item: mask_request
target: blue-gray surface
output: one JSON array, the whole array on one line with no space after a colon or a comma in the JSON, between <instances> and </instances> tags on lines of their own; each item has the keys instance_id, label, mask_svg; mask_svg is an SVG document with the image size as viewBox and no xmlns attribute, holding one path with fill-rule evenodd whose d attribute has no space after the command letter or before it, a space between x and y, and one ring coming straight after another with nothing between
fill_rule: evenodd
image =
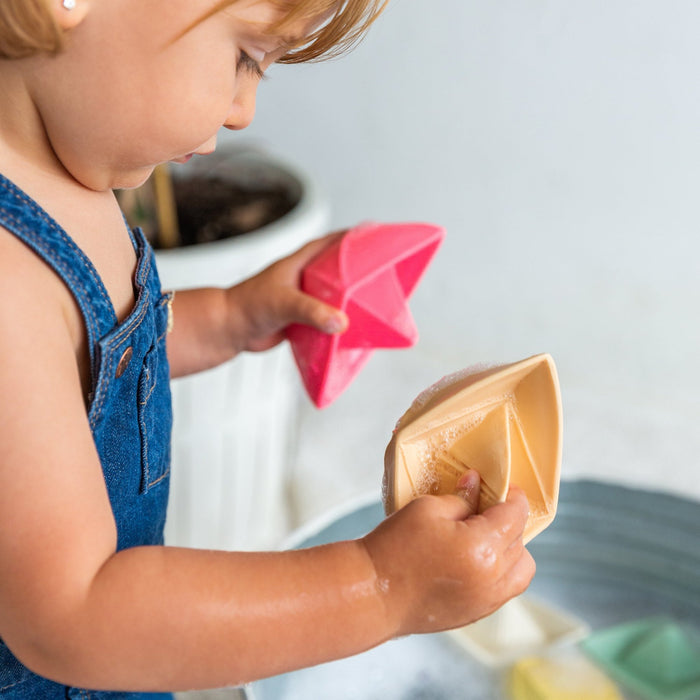
<instances>
[{"instance_id":1,"label":"blue-gray surface","mask_svg":"<svg viewBox=\"0 0 700 700\"><path fill-rule=\"evenodd\" d=\"M651 615L662 614L700 626L700 503L660 493L640 491L588 481L562 483L557 517L552 525L528 546L539 566L530 591L538 597L568 611L585 621L594 629ZM479 664L443 634L414 636L394 641L354 657L262 681L247 689L250 700L399 700L441 699L496 700L503 698L502 674ZM384 517L380 503L372 503L338 519L298 544L307 546L364 535Z\"/></svg>"}]
</instances>

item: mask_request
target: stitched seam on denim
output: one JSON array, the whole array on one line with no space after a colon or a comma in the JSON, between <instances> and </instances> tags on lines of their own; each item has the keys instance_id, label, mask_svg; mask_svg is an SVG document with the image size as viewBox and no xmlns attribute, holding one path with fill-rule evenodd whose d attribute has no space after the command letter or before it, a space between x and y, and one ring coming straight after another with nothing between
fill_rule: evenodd
<instances>
[{"instance_id":1,"label":"stitched seam on denim","mask_svg":"<svg viewBox=\"0 0 700 700\"><path fill-rule=\"evenodd\" d=\"M142 274L143 285L145 286L150 276L151 269L153 258L153 252L151 248L150 252L147 247L141 248L140 257L141 262L142 260L143 270L143 276Z\"/></svg>"},{"instance_id":2,"label":"stitched seam on denim","mask_svg":"<svg viewBox=\"0 0 700 700\"><path fill-rule=\"evenodd\" d=\"M128 335L135 331L142 322L148 310L150 302L150 291L144 288L141 307L137 316L136 316L130 321L126 323L121 327L117 329L119 331L113 336L115 337L109 339L109 343L110 347L116 347L122 342L123 336Z\"/></svg>"},{"instance_id":3,"label":"stitched seam on denim","mask_svg":"<svg viewBox=\"0 0 700 700\"><path fill-rule=\"evenodd\" d=\"M150 464L148 455L149 453L149 438L146 424L145 409L149 399L153 392L157 383L157 379L154 375L154 381L147 395L139 404L144 408L139 413L139 422L142 433L142 442L144 454L143 458L144 480L146 485L146 489L150 487ZM151 376L150 370L146 367L144 371L147 373L149 383Z\"/></svg>"},{"instance_id":4,"label":"stitched seam on denim","mask_svg":"<svg viewBox=\"0 0 700 700\"><path fill-rule=\"evenodd\" d=\"M7 190L13 197L26 205L29 209L46 223L54 232L58 234L61 238L83 263L86 271L93 280L98 292L107 303L113 314L113 316L116 320L116 314L111 303L111 300L96 269L90 260L85 254L52 217L51 217L31 198L14 185L14 189L11 188Z\"/></svg>"},{"instance_id":5,"label":"stitched seam on denim","mask_svg":"<svg viewBox=\"0 0 700 700\"><path fill-rule=\"evenodd\" d=\"M15 233L26 237L25 242L30 245L34 245L46 256L43 261L53 263L58 271L65 274L70 290L74 296L82 313L86 325L91 353L91 362L94 361L94 355L97 342L97 334L95 330L98 325L97 317L94 310L86 298L82 295L83 289L78 276L64 262L57 258L41 236L25 225L22 221L0 206L0 210L5 216L5 220L17 228Z\"/></svg>"},{"instance_id":6,"label":"stitched seam on denim","mask_svg":"<svg viewBox=\"0 0 700 700\"><path fill-rule=\"evenodd\" d=\"M143 247L139 246L140 250L138 251L139 259L136 272L135 280L137 284L144 292L148 291L148 281L150 276L153 254L152 248L149 252L149 250L145 243Z\"/></svg>"},{"instance_id":7,"label":"stitched seam on denim","mask_svg":"<svg viewBox=\"0 0 700 700\"><path fill-rule=\"evenodd\" d=\"M149 291L145 288L142 306L138 315L125 327L120 329L114 338L110 339L108 346L111 354L134 332L139 328L147 314L150 297ZM97 391L90 411L90 425L93 430L97 420L101 415L102 408L111 382L111 375L107 375L104 379L104 382L96 387ZM97 368L98 373L101 368Z\"/></svg>"},{"instance_id":8,"label":"stitched seam on denim","mask_svg":"<svg viewBox=\"0 0 700 700\"><path fill-rule=\"evenodd\" d=\"M150 488L156 485L170 474L170 466L168 466L167 470L156 479L153 481L147 484L147 488Z\"/></svg>"},{"instance_id":9,"label":"stitched seam on denim","mask_svg":"<svg viewBox=\"0 0 700 700\"><path fill-rule=\"evenodd\" d=\"M138 315L128 327L120 330L118 334L109 342L110 357L114 354L114 350L116 349L136 331L140 326L147 314L148 308L146 303L144 303ZM105 399L108 393L112 378L111 374L107 374L102 383L97 386L98 390L94 398L91 410L90 425L94 428L96 420L100 417ZM149 299L146 296L145 302Z\"/></svg>"},{"instance_id":10,"label":"stitched seam on denim","mask_svg":"<svg viewBox=\"0 0 700 700\"><path fill-rule=\"evenodd\" d=\"M150 474L150 464L147 457L148 453L148 449L146 445L146 488L151 488L157 484L170 473L170 464L166 471L154 480L149 482ZM147 403L157 384L157 374L148 396L140 404L144 406ZM167 334L167 328L157 339L154 347L156 350ZM145 425L144 430L145 432Z\"/></svg>"},{"instance_id":11,"label":"stitched seam on denim","mask_svg":"<svg viewBox=\"0 0 700 700\"><path fill-rule=\"evenodd\" d=\"M172 296L174 296L174 292L168 292L162 296L157 306L158 309L168 305ZM161 341L168 335L169 331L169 327L166 322L166 327L162 334L156 338L156 345L160 344Z\"/></svg>"},{"instance_id":12,"label":"stitched seam on denim","mask_svg":"<svg viewBox=\"0 0 700 700\"><path fill-rule=\"evenodd\" d=\"M21 684L22 682L23 684L24 679L19 681L0 687L0 692L4 691L11 688Z\"/></svg>"},{"instance_id":13,"label":"stitched seam on denim","mask_svg":"<svg viewBox=\"0 0 700 700\"><path fill-rule=\"evenodd\" d=\"M110 341L108 346L111 352L120 345L125 334L132 334L142 323L150 302L150 291L147 284L151 269L153 253L147 254L147 249L144 245L137 253L139 257L139 267L137 280L142 296L141 308L138 316L119 329L117 334ZM107 377L101 386L95 378L96 390L90 411L90 424L93 429L101 414L106 394L111 382L111 377ZM95 371L99 377L100 367L96 367ZM132 235L132 241L136 237Z\"/></svg>"},{"instance_id":14,"label":"stitched seam on denim","mask_svg":"<svg viewBox=\"0 0 700 700\"><path fill-rule=\"evenodd\" d=\"M68 235L36 202L15 186L4 188L15 200L22 203L47 225L61 239L83 264L83 269L90 277L94 283L98 293L107 304L108 308L112 311L113 319L117 318L110 298L94 266L90 260ZM45 244L44 240L33 229L29 228L25 222L3 208L2 209L11 221L20 228L33 240ZM52 251L42 246L42 249L52 261L58 265L58 261L54 256ZM70 289L75 293L77 290Z\"/></svg>"},{"instance_id":15,"label":"stitched seam on denim","mask_svg":"<svg viewBox=\"0 0 700 700\"><path fill-rule=\"evenodd\" d=\"M145 474L144 483L145 481L145 489L149 489L157 484L170 473L170 466L158 477L150 482L150 462L148 456L148 450L149 442L145 416L145 408L158 384L157 373L155 373L153 383L146 397L138 403L144 408L140 413L139 423L141 428L144 448L144 461L143 466ZM146 370L150 379L150 371L147 367Z\"/></svg>"},{"instance_id":16,"label":"stitched seam on denim","mask_svg":"<svg viewBox=\"0 0 700 700\"><path fill-rule=\"evenodd\" d=\"M154 378L153 383L150 388L147 395L140 403L140 405L145 407L150 399L151 396L157 385L157 374ZM150 369L146 368L145 370L148 375L148 381L150 381L151 375Z\"/></svg>"},{"instance_id":17,"label":"stitched seam on denim","mask_svg":"<svg viewBox=\"0 0 700 700\"><path fill-rule=\"evenodd\" d=\"M174 292L172 291L168 291L162 295L158 303L158 307L160 308L167 304L169 302L170 298L174 296Z\"/></svg>"},{"instance_id":18,"label":"stitched seam on denim","mask_svg":"<svg viewBox=\"0 0 700 700\"><path fill-rule=\"evenodd\" d=\"M141 434L143 453L143 462L142 467L144 471L144 476L145 490L149 488L150 484L150 466L148 456L148 448L149 442L145 418L145 411L140 411L139 419L139 423L142 435ZM145 406L145 403L140 404Z\"/></svg>"}]
</instances>

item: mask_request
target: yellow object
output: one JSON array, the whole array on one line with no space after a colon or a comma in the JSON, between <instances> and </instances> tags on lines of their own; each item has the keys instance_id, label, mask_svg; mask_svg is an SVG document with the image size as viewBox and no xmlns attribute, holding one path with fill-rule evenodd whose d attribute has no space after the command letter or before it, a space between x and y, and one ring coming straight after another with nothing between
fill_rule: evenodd
<instances>
[{"instance_id":1,"label":"yellow object","mask_svg":"<svg viewBox=\"0 0 700 700\"><path fill-rule=\"evenodd\" d=\"M509 693L512 700L624 700L616 686L600 671L578 653L557 658L528 657L521 660L513 667L509 680Z\"/></svg>"},{"instance_id":2,"label":"yellow object","mask_svg":"<svg viewBox=\"0 0 700 700\"><path fill-rule=\"evenodd\" d=\"M561 398L555 364L548 354L540 354L517 363L479 370L467 370L445 378L421 394L399 421L385 453L384 502L387 513L395 511L419 495L454 493L460 477L471 467L481 475L480 511L504 499L511 483L526 491L531 513L524 534L525 543L547 527L554 518L558 498L562 442Z\"/></svg>"}]
</instances>

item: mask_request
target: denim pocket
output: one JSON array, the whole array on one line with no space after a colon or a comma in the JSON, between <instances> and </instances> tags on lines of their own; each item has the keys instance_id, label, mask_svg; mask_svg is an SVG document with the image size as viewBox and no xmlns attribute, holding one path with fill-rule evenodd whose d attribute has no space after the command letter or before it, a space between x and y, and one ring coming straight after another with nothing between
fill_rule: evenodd
<instances>
[{"instance_id":1,"label":"denim pocket","mask_svg":"<svg viewBox=\"0 0 700 700\"><path fill-rule=\"evenodd\" d=\"M160 482L169 474L170 460L170 441L172 418L172 413L169 383L169 370L165 354L164 342L161 338L156 345L151 346L144 357L142 370L139 378L137 391L138 409L138 419L141 442L141 456L142 472L141 493L145 493Z\"/></svg>"}]
</instances>

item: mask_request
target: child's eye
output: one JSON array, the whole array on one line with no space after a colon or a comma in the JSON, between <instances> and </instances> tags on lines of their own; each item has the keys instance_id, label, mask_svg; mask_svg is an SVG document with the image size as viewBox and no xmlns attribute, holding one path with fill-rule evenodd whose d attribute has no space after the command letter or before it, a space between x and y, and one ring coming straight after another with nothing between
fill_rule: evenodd
<instances>
[{"instance_id":1,"label":"child's eye","mask_svg":"<svg viewBox=\"0 0 700 700\"><path fill-rule=\"evenodd\" d=\"M259 64L244 51L241 51L239 57L236 68L238 70L244 70L258 79L261 79L265 77L262 69Z\"/></svg>"}]
</instances>

